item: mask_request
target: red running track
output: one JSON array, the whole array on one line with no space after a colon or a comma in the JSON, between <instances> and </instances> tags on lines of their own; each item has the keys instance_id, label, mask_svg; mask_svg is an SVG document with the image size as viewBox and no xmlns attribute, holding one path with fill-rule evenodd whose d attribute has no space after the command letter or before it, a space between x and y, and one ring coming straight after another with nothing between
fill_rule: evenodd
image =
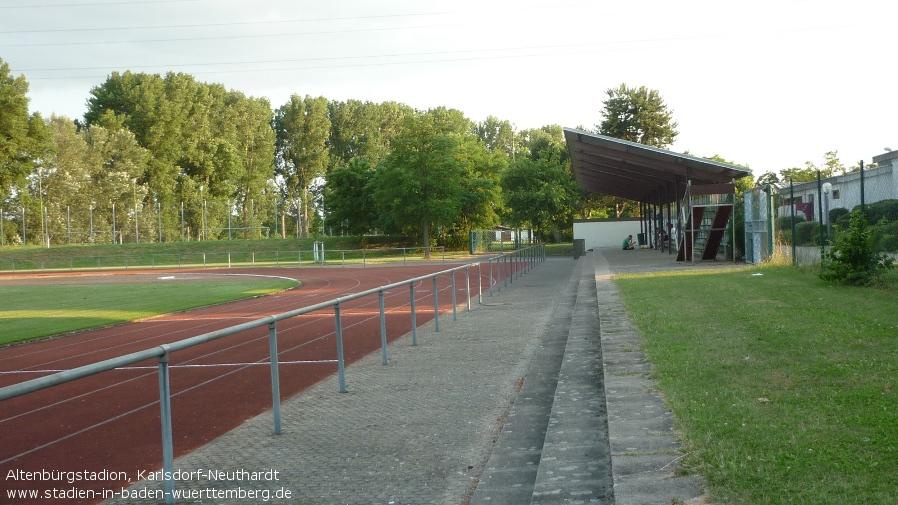
<instances>
[{"instance_id":1,"label":"red running track","mask_svg":"<svg viewBox=\"0 0 898 505\"><path fill-rule=\"evenodd\" d=\"M131 365L0 402L0 503L99 503L110 490L119 491L142 471L156 471L162 466L159 384L156 359ZM226 272L297 278L302 286L282 293L28 344L0 349L0 387L141 350L373 288L444 270L447 264L402 267L230 269ZM170 360L170 373L175 457L186 454L272 407L267 325L262 327L173 353ZM337 363L285 363L337 359L334 319L332 308L277 323L281 399L289 398L337 371ZM345 360L347 364L381 348L378 299L375 295L341 304ZM387 339L393 341L411 330L409 288L403 287L385 292ZM417 325L433 320L433 284L430 278L415 285ZM438 277L440 314L451 313L451 277L447 273ZM467 298L464 271L456 274L458 311L464 311ZM7 491L36 490L40 498L11 498ZM95 472L123 472L125 479L96 475L100 480L81 480ZM473 304L478 294L478 269L470 268ZM484 268L480 281L484 292L489 289L489 274ZM18 473L45 471L43 481ZM347 372L347 389L352 389L351 367ZM64 499L52 498L61 492ZM62 475L57 472L83 472Z\"/></svg>"}]
</instances>

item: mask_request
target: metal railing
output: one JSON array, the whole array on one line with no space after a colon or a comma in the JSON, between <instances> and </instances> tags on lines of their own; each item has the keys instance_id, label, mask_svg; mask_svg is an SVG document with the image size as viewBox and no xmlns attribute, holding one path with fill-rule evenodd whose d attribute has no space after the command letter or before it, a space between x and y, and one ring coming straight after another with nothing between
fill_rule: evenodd
<instances>
[{"instance_id":1,"label":"metal railing","mask_svg":"<svg viewBox=\"0 0 898 505\"><path fill-rule=\"evenodd\" d=\"M346 392L341 313L341 304L377 293L379 306L382 365L388 365L387 337L384 302L384 291L409 285L412 332L412 345L417 347L417 329L415 299L415 284L432 278L433 286L435 331L440 332L437 276L451 275L453 319L457 319L456 273L464 269L467 296L466 307L469 312L472 308L470 278L470 269L476 266L478 270L479 302L482 303L481 263L472 263L330 300L309 306L199 335L189 338L83 366L35 379L0 388L0 401L20 396L103 372L155 358L158 362L161 419L162 431L164 486L167 504L174 504L174 459L169 371L169 357L171 353L256 328L268 326L272 393L272 407L275 435L281 434L280 387L277 342L277 322L305 314L333 307L334 315L339 387L341 394ZM489 258L490 284L490 295L492 295L492 264L496 262L497 274L507 283L523 275L537 264L545 260L545 248L541 244L511 253Z\"/></svg>"}]
</instances>

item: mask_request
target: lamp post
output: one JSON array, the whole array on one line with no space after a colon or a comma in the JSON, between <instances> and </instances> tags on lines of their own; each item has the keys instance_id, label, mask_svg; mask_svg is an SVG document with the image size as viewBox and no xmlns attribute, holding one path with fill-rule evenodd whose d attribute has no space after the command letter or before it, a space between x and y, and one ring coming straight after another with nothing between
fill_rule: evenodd
<instances>
[{"instance_id":1,"label":"lamp post","mask_svg":"<svg viewBox=\"0 0 898 505\"><path fill-rule=\"evenodd\" d=\"M91 202L89 209L89 214L90 230L89 241L92 245L94 242L94 232L93 215L93 211L96 205L96 202Z\"/></svg>"},{"instance_id":2,"label":"lamp post","mask_svg":"<svg viewBox=\"0 0 898 505\"><path fill-rule=\"evenodd\" d=\"M204 186L200 185L201 198L203 203L202 215L202 219L201 226L202 224L201 235L201 240L205 240L206 236L206 202L204 196Z\"/></svg>"},{"instance_id":3,"label":"lamp post","mask_svg":"<svg viewBox=\"0 0 898 505\"><path fill-rule=\"evenodd\" d=\"M136 190L136 178L132 178L133 196L134 207L135 233L135 243L139 243L139 221L137 201Z\"/></svg>"},{"instance_id":4,"label":"lamp post","mask_svg":"<svg viewBox=\"0 0 898 505\"><path fill-rule=\"evenodd\" d=\"M295 237L300 238L300 200L298 197L295 201L296 210L297 236Z\"/></svg>"},{"instance_id":5,"label":"lamp post","mask_svg":"<svg viewBox=\"0 0 898 505\"><path fill-rule=\"evenodd\" d=\"M829 196L832 191L832 184L828 182L822 185L822 189L824 194L824 213L826 225L827 235L828 239L830 236L831 228L830 224L829 207Z\"/></svg>"},{"instance_id":6,"label":"lamp post","mask_svg":"<svg viewBox=\"0 0 898 505\"><path fill-rule=\"evenodd\" d=\"M43 202L42 176L43 168L38 166L39 192L40 205L41 221L41 241L46 243L47 247L50 248L49 239L49 235L46 229L46 221L45 210Z\"/></svg>"}]
</instances>

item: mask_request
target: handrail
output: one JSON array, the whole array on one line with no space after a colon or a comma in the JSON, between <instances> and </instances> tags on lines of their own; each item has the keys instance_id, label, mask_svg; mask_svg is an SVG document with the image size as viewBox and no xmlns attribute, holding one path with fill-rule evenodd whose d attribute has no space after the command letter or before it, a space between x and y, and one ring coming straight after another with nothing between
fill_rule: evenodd
<instances>
[{"instance_id":1,"label":"handrail","mask_svg":"<svg viewBox=\"0 0 898 505\"><path fill-rule=\"evenodd\" d=\"M383 365L387 364L385 316L383 301L383 292L406 285L410 286L413 346L417 344L416 312L414 302L414 284L427 279L433 279L435 331L439 331L439 307L436 280L439 275L452 275L452 294L453 316L456 310L455 273L462 270L466 270L467 310L471 310L470 267L477 266L479 275L481 262L452 268L351 294L275 315L266 316L262 318L128 354L0 388L0 402L9 399L156 357L159 367L160 395L163 447L163 469L169 477L173 471L173 451L169 375L169 355L174 352L238 333L267 325L269 329L269 343L271 360L272 396L275 434L281 434L279 380L278 371L276 326L278 321L332 307L335 315L340 393L346 393L345 383L340 304L375 294L379 296ZM523 274L538 263L545 261L545 247L541 243L515 252L489 258L490 278L490 292L492 296L492 262L503 262L504 282ZM174 503L173 493L174 481L168 478L165 482L166 504ZM511 273L506 272L510 267Z\"/></svg>"}]
</instances>

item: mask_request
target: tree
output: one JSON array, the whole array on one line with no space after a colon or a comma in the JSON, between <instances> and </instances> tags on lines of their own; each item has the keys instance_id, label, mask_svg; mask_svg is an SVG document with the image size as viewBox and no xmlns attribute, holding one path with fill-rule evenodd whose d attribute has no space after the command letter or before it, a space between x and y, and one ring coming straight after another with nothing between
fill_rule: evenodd
<instances>
[{"instance_id":1,"label":"tree","mask_svg":"<svg viewBox=\"0 0 898 505\"><path fill-rule=\"evenodd\" d=\"M331 125L328 115L328 101L323 97L313 98L307 95L303 98L298 95L292 95L289 101L275 112L273 126L276 133L276 173L284 179L286 197L298 201L297 210L300 214L298 235L305 237L309 236L310 208L310 187L315 179L326 174L328 163L328 149L326 143L330 135Z\"/></svg>"},{"instance_id":2,"label":"tree","mask_svg":"<svg viewBox=\"0 0 898 505\"><path fill-rule=\"evenodd\" d=\"M0 58L0 202L14 193L14 187L19 186L25 182L25 177L35 170L37 162L48 153L50 146L50 132L39 114L29 115L27 94L29 85L23 76L14 78L10 73L9 65Z\"/></svg>"},{"instance_id":3,"label":"tree","mask_svg":"<svg viewBox=\"0 0 898 505\"><path fill-rule=\"evenodd\" d=\"M405 117L402 122L399 133L394 139L391 151L379 166L374 182L374 198L385 224L393 225L401 229L411 227L419 231L426 258L430 257L431 228L452 227L461 214L466 175L471 173L469 160L465 159L466 146L467 142L478 142L471 133L471 125L461 112L453 109L437 108Z\"/></svg>"},{"instance_id":4,"label":"tree","mask_svg":"<svg viewBox=\"0 0 898 505\"><path fill-rule=\"evenodd\" d=\"M763 186L769 184L774 184L780 182L778 175L774 172L767 172L758 177L756 184L758 186Z\"/></svg>"},{"instance_id":5,"label":"tree","mask_svg":"<svg viewBox=\"0 0 898 505\"><path fill-rule=\"evenodd\" d=\"M374 188L371 183L375 173L369 160L365 157L357 157L352 159L345 165L331 171L326 177L326 189L324 197L324 207L328 210L324 225L340 228L353 235L360 235L368 232L377 226L378 220L373 195Z\"/></svg>"},{"instance_id":6,"label":"tree","mask_svg":"<svg viewBox=\"0 0 898 505\"><path fill-rule=\"evenodd\" d=\"M506 207L506 218L513 226L529 226L537 230L538 235L542 237L547 229L568 222L572 216L574 207L579 197L580 186L574 181L568 168L556 159L548 158L533 159L525 158L517 162L503 173L501 180L501 186Z\"/></svg>"},{"instance_id":7,"label":"tree","mask_svg":"<svg viewBox=\"0 0 898 505\"><path fill-rule=\"evenodd\" d=\"M491 153L501 152L512 158L516 155L515 150L515 132L510 122L506 120L500 120L493 116L488 116L485 121L478 123L474 126L474 133Z\"/></svg>"},{"instance_id":8,"label":"tree","mask_svg":"<svg viewBox=\"0 0 898 505\"><path fill-rule=\"evenodd\" d=\"M803 168L792 167L780 171L783 181L791 180L794 182L811 182L816 181L818 172L821 178L827 178L843 174L849 172L839 159L837 149L824 154L824 163L823 168L819 168L811 161L806 161Z\"/></svg>"},{"instance_id":9,"label":"tree","mask_svg":"<svg viewBox=\"0 0 898 505\"><path fill-rule=\"evenodd\" d=\"M328 115L331 122L331 132L327 141L331 158L329 170L346 165L352 158L363 156L369 160L372 166L376 166L389 151L390 144L397 131L398 125L403 117L413 113L413 108L394 102L377 103L349 100L345 102L333 101L328 103Z\"/></svg>"},{"instance_id":10,"label":"tree","mask_svg":"<svg viewBox=\"0 0 898 505\"><path fill-rule=\"evenodd\" d=\"M673 143L678 134L676 122L672 120L672 114L656 90L650 90L645 87L631 88L622 83L618 88L611 88L606 91L608 99L604 101L603 120L597 127L597 133L608 136L655 147L664 148Z\"/></svg>"}]
</instances>

